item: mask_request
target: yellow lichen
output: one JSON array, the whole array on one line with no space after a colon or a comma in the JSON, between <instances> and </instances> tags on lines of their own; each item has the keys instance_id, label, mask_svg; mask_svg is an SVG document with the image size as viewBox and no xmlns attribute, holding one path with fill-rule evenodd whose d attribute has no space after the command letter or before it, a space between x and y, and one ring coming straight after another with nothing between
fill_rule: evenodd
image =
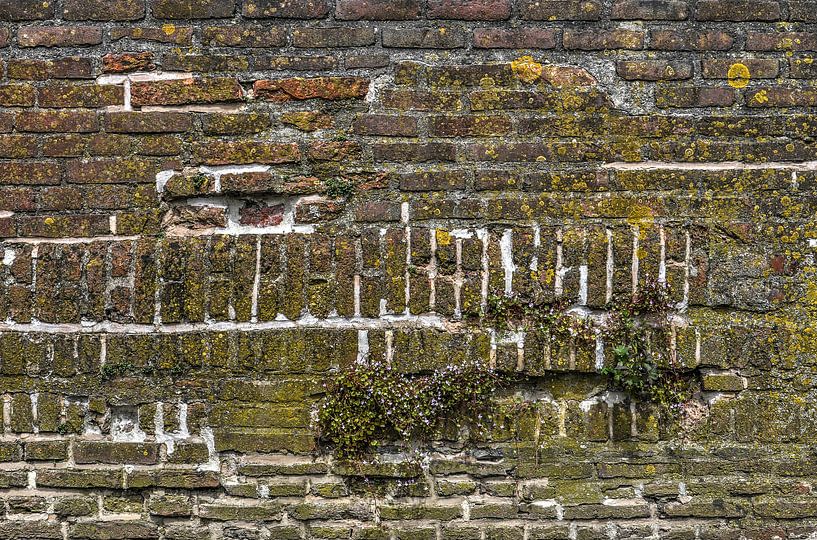
<instances>
[{"instance_id":1,"label":"yellow lichen","mask_svg":"<svg viewBox=\"0 0 817 540\"><path fill-rule=\"evenodd\" d=\"M542 76L543 68L542 64L538 63L530 56L523 56L518 59L511 62L511 68L517 78L529 84L535 82Z\"/></svg>"},{"instance_id":2,"label":"yellow lichen","mask_svg":"<svg viewBox=\"0 0 817 540\"><path fill-rule=\"evenodd\" d=\"M750 70L745 64L739 63L734 63L729 68L727 74L728 84L734 88L744 88L749 84L750 78Z\"/></svg>"}]
</instances>

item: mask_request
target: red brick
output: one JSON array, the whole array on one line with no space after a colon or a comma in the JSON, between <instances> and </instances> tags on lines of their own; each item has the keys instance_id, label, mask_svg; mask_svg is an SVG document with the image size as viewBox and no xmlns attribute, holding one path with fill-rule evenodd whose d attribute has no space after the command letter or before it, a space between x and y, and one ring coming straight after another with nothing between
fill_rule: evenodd
<instances>
[{"instance_id":1,"label":"red brick","mask_svg":"<svg viewBox=\"0 0 817 540\"><path fill-rule=\"evenodd\" d=\"M132 26L110 29L110 33L111 39L115 41L126 38L136 41L144 41L176 44L180 46L188 46L192 45L193 28L189 27L172 25L161 27L146 27Z\"/></svg>"},{"instance_id":2,"label":"red brick","mask_svg":"<svg viewBox=\"0 0 817 540\"><path fill-rule=\"evenodd\" d=\"M17 115L16 126L19 131L47 133L48 132L92 132L97 131L99 126L96 113L92 112L48 111L26 111Z\"/></svg>"},{"instance_id":3,"label":"red brick","mask_svg":"<svg viewBox=\"0 0 817 540\"><path fill-rule=\"evenodd\" d=\"M62 175L60 167L56 163L40 162L27 162L25 163L15 162L4 164L0 169L0 184L5 185L51 185L60 183Z\"/></svg>"},{"instance_id":4,"label":"red brick","mask_svg":"<svg viewBox=\"0 0 817 540\"><path fill-rule=\"evenodd\" d=\"M51 186L40 191L37 204L40 211L53 211L76 210L83 209L84 198L81 190L75 187Z\"/></svg>"},{"instance_id":5,"label":"red brick","mask_svg":"<svg viewBox=\"0 0 817 540\"><path fill-rule=\"evenodd\" d=\"M721 31L670 30L651 30L650 35L650 46L652 49L665 50L692 50L696 51L715 50L728 50L732 48L734 41L733 37L728 33Z\"/></svg>"},{"instance_id":6,"label":"red brick","mask_svg":"<svg viewBox=\"0 0 817 540\"><path fill-rule=\"evenodd\" d=\"M407 20L419 18L421 9L419 0L337 0L335 15L337 19L344 20Z\"/></svg>"},{"instance_id":7,"label":"red brick","mask_svg":"<svg viewBox=\"0 0 817 540\"><path fill-rule=\"evenodd\" d=\"M233 0L150 0L151 12L154 17L164 19L198 19L231 17L234 12L234 8L235 4Z\"/></svg>"},{"instance_id":8,"label":"red brick","mask_svg":"<svg viewBox=\"0 0 817 540\"><path fill-rule=\"evenodd\" d=\"M12 21L39 20L50 19L54 17L54 2L39 0L0 0L0 21Z\"/></svg>"},{"instance_id":9,"label":"red brick","mask_svg":"<svg viewBox=\"0 0 817 540\"><path fill-rule=\"evenodd\" d=\"M159 169L156 162L144 159L134 158L132 159L112 159L76 160L67 162L66 169L66 176L69 182L76 183L128 183L132 182L155 183L155 176Z\"/></svg>"},{"instance_id":10,"label":"red brick","mask_svg":"<svg viewBox=\"0 0 817 540\"><path fill-rule=\"evenodd\" d=\"M267 164L291 163L300 161L300 152L297 144L284 144L247 140L231 142L214 140L215 141L199 141L194 143L192 151L194 162L198 164L214 165L245 164L258 163Z\"/></svg>"},{"instance_id":11,"label":"red brick","mask_svg":"<svg viewBox=\"0 0 817 540\"><path fill-rule=\"evenodd\" d=\"M105 115L105 131L109 133L154 133L185 132L191 130L193 125L192 117L189 113L179 112L110 112Z\"/></svg>"},{"instance_id":12,"label":"red brick","mask_svg":"<svg viewBox=\"0 0 817 540\"><path fill-rule=\"evenodd\" d=\"M311 197L306 199L302 199L297 202L295 208L295 221L299 223L315 223L329 221L339 216L345 208L345 204L342 200L317 197Z\"/></svg>"},{"instance_id":13,"label":"red brick","mask_svg":"<svg viewBox=\"0 0 817 540\"><path fill-rule=\"evenodd\" d=\"M812 51L817 50L817 37L814 33L798 32L774 32L770 33L754 32L748 32L746 40L746 50L755 51Z\"/></svg>"},{"instance_id":14,"label":"red brick","mask_svg":"<svg viewBox=\"0 0 817 540\"><path fill-rule=\"evenodd\" d=\"M382 33L382 42L384 47L395 48L430 48L443 49L460 48L465 45L465 35L463 31L455 28L437 27L427 28L384 29Z\"/></svg>"},{"instance_id":15,"label":"red brick","mask_svg":"<svg viewBox=\"0 0 817 540\"><path fill-rule=\"evenodd\" d=\"M286 46L286 32L283 28L275 27L246 26L230 26L208 27L204 28L202 34L202 40L205 45L214 46L228 46L257 48L276 47Z\"/></svg>"},{"instance_id":16,"label":"red brick","mask_svg":"<svg viewBox=\"0 0 817 540\"><path fill-rule=\"evenodd\" d=\"M131 103L138 107L149 105L170 105L205 104L241 101L243 96L242 89L237 80L232 78L214 78L210 79L190 78L189 79L134 82L131 86Z\"/></svg>"},{"instance_id":17,"label":"red brick","mask_svg":"<svg viewBox=\"0 0 817 540\"><path fill-rule=\"evenodd\" d=\"M368 92L369 80L364 78L356 77L318 77L314 78L295 78L271 80L260 80L255 82L253 88L256 97L269 101L281 101L313 99L317 98L329 100L351 99L355 98L359 99L365 97Z\"/></svg>"},{"instance_id":18,"label":"red brick","mask_svg":"<svg viewBox=\"0 0 817 540\"><path fill-rule=\"evenodd\" d=\"M551 0L547 1L537 0L521 0L519 5L520 15L523 19L548 21L555 20L569 20L592 21L601 20L602 8L600 2L593 0Z\"/></svg>"},{"instance_id":19,"label":"red brick","mask_svg":"<svg viewBox=\"0 0 817 540\"><path fill-rule=\"evenodd\" d=\"M19 47L59 47L93 45L102 44L102 29L98 27L83 26L69 27L34 27L28 26L19 28L17 35L17 39Z\"/></svg>"},{"instance_id":20,"label":"red brick","mask_svg":"<svg viewBox=\"0 0 817 540\"><path fill-rule=\"evenodd\" d=\"M72 56L72 57L57 58L45 60L18 58L9 59L8 70L8 76L13 79L34 80L61 79L88 79L94 77L94 69L90 58Z\"/></svg>"},{"instance_id":21,"label":"red brick","mask_svg":"<svg viewBox=\"0 0 817 540\"><path fill-rule=\"evenodd\" d=\"M649 81L668 80L679 80L692 78L692 63L677 61L647 60L640 60L638 61L618 61L616 64L616 71L619 76L626 80L645 80Z\"/></svg>"},{"instance_id":22,"label":"red brick","mask_svg":"<svg viewBox=\"0 0 817 540\"><path fill-rule=\"evenodd\" d=\"M52 84L39 89L38 103L41 107L52 108L65 108L69 107L76 108L82 107L93 108L124 104L124 87L112 85L74 84L62 83L64 84Z\"/></svg>"},{"instance_id":23,"label":"red brick","mask_svg":"<svg viewBox=\"0 0 817 540\"><path fill-rule=\"evenodd\" d=\"M511 13L511 4L510 0L429 0L427 17L431 19L489 20L504 20L509 18Z\"/></svg>"},{"instance_id":24,"label":"red brick","mask_svg":"<svg viewBox=\"0 0 817 540\"><path fill-rule=\"evenodd\" d=\"M417 133L417 119L409 116L371 115L368 114L360 116L355 120L353 128L355 133L363 135L402 136L415 136Z\"/></svg>"},{"instance_id":25,"label":"red brick","mask_svg":"<svg viewBox=\"0 0 817 540\"><path fill-rule=\"evenodd\" d=\"M281 204L270 205L254 204L250 204L240 209L240 223L244 225L260 227L269 227L279 225L283 222L284 212L284 206Z\"/></svg>"},{"instance_id":26,"label":"red brick","mask_svg":"<svg viewBox=\"0 0 817 540\"><path fill-rule=\"evenodd\" d=\"M438 161L456 161L456 145L447 143L379 143L372 146L375 161L417 162Z\"/></svg>"},{"instance_id":27,"label":"red brick","mask_svg":"<svg viewBox=\"0 0 817 540\"><path fill-rule=\"evenodd\" d=\"M656 105L659 107L675 107L679 108L700 107L722 107L731 106L735 101L734 89L726 87L678 86L680 87L660 87L656 89Z\"/></svg>"},{"instance_id":28,"label":"red brick","mask_svg":"<svg viewBox=\"0 0 817 540\"><path fill-rule=\"evenodd\" d=\"M558 31L554 29L536 28L480 28L474 30L474 46L480 48L544 49L551 49L556 47L558 42Z\"/></svg>"},{"instance_id":29,"label":"red brick","mask_svg":"<svg viewBox=\"0 0 817 540\"><path fill-rule=\"evenodd\" d=\"M702 74L704 78L727 79L730 68L737 63L745 65L749 70L750 78L755 79L776 78L779 73L779 63L777 59L752 58L721 58L717 59L702 59Z\"/></svg>"},{"instance_id":30,"label":"red brick","mask_svg":"<svg viewBox=\"0 0 817 540\"><path fill-rule=\"evenodd\" d=\"M616 49L639 49L643 48L645 35L643 31L620 29L612 30L565 30L563 38L563 44L566 49L593 50Z\"/></svg>"},{"instance_id":31,"label":"red brick","mask_svg":"<svg viewBox=\"0 0 817 540\"><path fill-rule=\"evenodd\" d=\"M143 52L123 53L112 53L106 54L103 58L103 72L108 73L126 73L138 71L150 71L155 69L154 60L154 56L152 52L147 51Z\"/></svg>"},{"instance_id":32,"label":"red brick","mask_svg":"<svg viewBox=\"0 0 817 540\"><path fill-rule=\"evenodd\" d=\"M68 20L120 21L134 20L142 18L145 13L145 0L63 0L63 19Z\"/></svg>"},{"instance_id":33,"label":"red brick","mask_svg":"<svg viewBox=\"0 0 817 540\"><path fill-rule=\"evenodd\" d=\"M776 108L799 107L812 107L817 106L817 89L805 88L767 87L758 89L746 95L746 103L749 107L756 108L763 108L772 107Z\"/></svg>"},{"instance_id":34,"label":"red brick","mask_svg":"<svg viewBox=\"0 0 817 540\"><path fill-rule=\"evenodd\" d=\"M36 209L35 190L28 188L5 188L0 190L0 207L8 211L31 211Z\"/></svg>"},{"instance_id":35,"label":"red brick","mask_svg":"<svg viewBox=\"0 0 817 540\"><path fill-rule=\"evenodd\" d=\"M242 15L249 18L278 18L307 19L322 18L329 14L329 7L326 0L300 0L296 2L285 0L245 0L243 4Z\"/></svg>"},{"instance_id":36,"label":"red brick","mask_svg":"<svg viewBox=\"0 0 817 540\"><path fill-rule=\"evenodd\" d=\"M295 29L291 32L294 47L309 48L352 47L358 47L371 45L375 43L375 30L371 27L353 28L336 26L338 27L320 27Z\"/></svg>"},{"instance_id":37,"label":"red brick","mask_svg":"<svg viewBox=\"0 0 817 540\"><path fill-rule=\"evenodd\" d=\"M33 106L35 101L36 91L33 86L26 84L8 84L4 85L0 85L0 105L8 107L13 106L22 106L24 107Z\"/></svg>"},{"instance_id":38,"label":"red brick","mask_svg":"<svg viewBox=\"0 0 817 540\"><path fill-rule=\"evenodd\" d=\"M685 1L669 0L617 0L613 3L611 17L613 19L636 20L686 20L689 16L689 3Z\"/></svg>"},{"instance_id":39,"label":"red brick","mask_svg":"<svg viewBox=\"0 0 817 540\"><path fill-rule=\"evenodd\" d=\"M778 2L754 0L699 0L696 5L696 19L702 21L734 21L738 22L749 21L778 21L781 17L781 10Z\"/></svg>"}]
</instances>

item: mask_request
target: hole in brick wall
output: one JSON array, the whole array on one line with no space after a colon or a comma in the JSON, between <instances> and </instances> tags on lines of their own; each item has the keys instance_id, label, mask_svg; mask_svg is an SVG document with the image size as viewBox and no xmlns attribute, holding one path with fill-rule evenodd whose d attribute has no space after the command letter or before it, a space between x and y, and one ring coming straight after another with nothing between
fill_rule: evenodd
<instances>
[{"instance_id":1,"label":"hole in brick wall","mask_svg":"<svg viewBox=\"0 0 817 540\"><path fill-rule=\"evenodd\" d=\"M146 435L141 429L139 425L138 410L136 406L112 406L110 414L110 430L111 436L114 441L126 441L139 442L144 440Z\"/></svg>"}]
</instances>

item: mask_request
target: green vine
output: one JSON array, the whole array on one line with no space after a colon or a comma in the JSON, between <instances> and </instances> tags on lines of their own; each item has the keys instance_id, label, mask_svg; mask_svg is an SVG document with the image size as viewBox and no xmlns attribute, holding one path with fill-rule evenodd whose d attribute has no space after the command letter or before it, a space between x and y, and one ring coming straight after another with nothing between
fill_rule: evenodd
<instances>
[{"instance_id":1,"label":"green vine","mask_svg":"<svg viewBox=\"0 0 817 540\"><path fill-rule=\"evenodd\" d=\"M572 314L569 303L562 299L552 302L516 294L490 294L481 320L500 332L517 331L548 331L552 340L573 339L586 345L594 342L599 335L612 351L612 359L600 372L609 377L610 387L626 392L634 398L658 404L664 411L674 414L680 410L680 405L692 398L691 378L666 355L666 362L659 362L659 351L669 349L669 330L671 318L675 311L666 285L648 278L640 290L631 297L613 300L606 308L607 314L602 323L591 317Z\"/></svg>"},{"instance_id":2,"label":"green vine","mask_svg":"<svg viewBox=\"0 0 817 540\"><path fill-rule=\"evenodd\" d=\"M425 441L434 436L445 420L455 414L472 420L476 430L488 428L486 422L489 416L489 398L501 383L499 376L486 366L476 363L459 366L447 366L427 374L409 374L401 372L382 362L360 362L348 367L326 386L326 397L317 412L317 425L321 438L334 444L335 455L340 458L358 459L378 445L385 435L391 434L404 441Z\"/></svg>"}]
</instances>

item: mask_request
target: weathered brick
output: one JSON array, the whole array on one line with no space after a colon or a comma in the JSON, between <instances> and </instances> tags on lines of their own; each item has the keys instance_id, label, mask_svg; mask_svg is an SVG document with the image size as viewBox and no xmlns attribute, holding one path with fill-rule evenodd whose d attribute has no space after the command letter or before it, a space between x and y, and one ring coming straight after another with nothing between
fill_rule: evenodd
<instances>
[{"instance_id":1,"label":"weathered brick","mask_svg":"<svg viewBox=\"0 0 817 540\"><path fill-rule=\"evenodd\" d=\"M728 50L732 48L735 39L729 33L721 31L687 30L650 30L650 47L654 49L663 50L690 50L694 51L707 50Z\"/></svg>"},{"instance_id":2,"label":"weathered brick","mask_svg":"<svg viewBox=\"0 0 817 540\"><path fill-rule=\"evenodd\" d=\"M683 1L669 0L648 1L636 0L615 0L612 6L611 13L611 19L657 20L684 20L688 18L690 11L688 3Z\"/></svg>"},{"instance_id":3,"label":"weathered brick","mask_svg":"<svg viewBox=\"0 0 817 540\"><path fill-rule=\"evenodd\" d=\"M194 78L190 79L136 82L131 85L131 101L134 106L163 105L204 104L241 101L243 94L241 86L235 78L214 78L210 79Z\"/></svg>"},{"instance_id":4,"label":"weathered brick","mask_svg":"<svg viewBox=\"0 0 817 540\"><path fill-rule=\"evenodd\" d=\"M189 113L173 112L112 112L105 114L104 121L105 131L109 133L164 133L185 132L191 130L193 125L192 117Z\"/></svg>"},{"instance_id":5,"label":"weathered brick","mask_svg":"<svg viewBox=\"0 0 817 540\"><path fill-rule=\"evenodd\" d=\"M305 0L297 2L291 2L284 0L251 0L244 2L242 12L245 17L252 18L280 18L305 19L324 18L329 12L329 7L326 0Z\"/></svg>"},{"instance_id":6,"label":"weathered brick","mask_svg":"<svg viewBox=\"0 0 817 540\"><path fill-rule=\"evenodd\" d=\"M775 21L780 19L782 14L779 2L748 0L702 0L696 4L696 19L702 21Z\"/></svg>"},{"instance_id":7,"label":"weathered brick","mask_svg":"<svg viewBox=\"0 0 817 540\"><path fill-rule=\"evenodd\" d=\"M99 123L95 112L40 111L25 111L16 116L16 125L18 130L22 131L46 133L51 132L93 132L98 130Z\"/></svg>"},{"instance_id":8,"label":"weathered brick","mask_svg":"<svg viewBox=\"0 0 817 540\"><path fill-rule=\"evenodd\" d=\"M561 0L546 2L542 2L538 0L522 0L519 5L520 14L523 19L538 20L566 20L595 21L600 19L602 14L602 6L599 1L591 0Z\"/></svg>"},{"instance_id":9,"label":"weathered brick","mask_svg":"<svg viewBox=\"0 0 817 540\"><path fill-rule=\"evenodd\" d=\"M680 80L692 78L692 64L678 61L668 61L646 60L644 61L618 61L616 64L616 71L619 76L627 80L645 80L649 81L668 80Z\"/></svg>"},{"instance_id":10,"label":"weathered brick","mask_svg":"<svg viewBox=\"0 0 817 540\"><path fill-rule=\"evenodd\" d=\"M483 48L541 49L552 49L557 46L559 34L556 29L520 28L511 29L499 28L480 28L474 30L473 41L475 47Z\"/></svg>"},{"instance_id":11,"label":"weathered brick","mask_svg":"<svg viewBox=\"0 0 817 540\"><path fill-rule=\"evenodd\" d=\"M49 19L53 17L54 13L54 4L50 2L43 2L39 0L0 0L0 20L5 21L15 21L38 20Z\"/></svg>"},{"instance_id":12,"label":"weathered brick","mask_svg":"<svg viewBox=\"0 0 817 540\"><path fill-rule=\"evenodd\" d=\"M369 83L368 79L353 77L317 77L315 78L297 78L270 80L260 80L255 82L253 88L256 98L277 102L284 101L314 99L318 98L327 100L358 99L365 97L368 91Z\"/></svg>"},{"instance_id":13,"label":"weathered brick","mask_svg":"<svg viewBox=\"0 0 817 540\"><path fill-rule=\"evenodd\" d=\"M503 20L509 18L511 11L511 2L508 0L430 0L428 7L427 17L437 19L487 20Z\"/></svg>"},{"instance_id":14,"label":"weathered brick","mask_svg":"<svg viewBox=\"0 0 817 540\"><path fill-rule=\"evenodd\" d=\"M38 102L41 107L54 108L72 108L76 107L95 108L124 104L124 90L123 86L106 85L55 84L40 87L38 95Z\"/></svg>"},{"instance_id":15,"label":"weathered brick","mask_svg":"<svg viewBox=\"0 0 817 540\"><path fill-rule=\"evenodd\" d=\"M294 29L292 32L292 39L294 47L311 48L348 47L359 47L371 45L375 43L375 32L374 28L367 27L359 28L353 28L337 26L333 27L321 27Z\"/></svg>"},{"instance_id":16,"label":"weathered brick","mask_svg":"<svg viewBox=\"0 0 817 540\"><path fill-rule=\"evenodd\" d=\"M645 36L644 32L635 30L616 29L607 31L565 30L563 38L564 47L568 49L590 50L613 49L643 49Z\"/></svg>"},{"instance_id":17,"label":"weathered brick","mask_svg":"<svg viewBox=\"0 0 817 540\"><path fill-rule=\"evenodd\" d=\"M208 27L203 30L202 35L202 40L206 45L215 46L260 47L280 47L286 45L286 34L284 30L280 28L249 27L245 26L241 27L237 26L221 26L219 27Z\"/></svg>"},{"instance_id":18,"label":"weathered brick","mask_svg":"<svg viewBox=\"0 0 817 540\"><path fill-rule=\"evenodd\" d=\"M416 48L428 48L447 49L463 47L465 44L465 34L456 28L438 27L431 28L403 29L384 29L382 33L382 41L384 47Z\"/></svg>"},{"instance_id":19,"label":"weathered brick","mask_svg":"<svg viewBox=\"0 0 817 540\"><path fill-rule=\"evenodd\" d=\"M166 19L200 19L229 17L233 15L234 11L234 3L230 0L150 0L151 13L154 17Z\"/></svg>"},{"instance_id":20,"label":"weathered brick","mask_svg":"<svg viewBox=\"0 0 817 540\"><path fill-rule=\"evenodd\" d=\"M421 10L419 0L337 0L335 15L339 20L407 20L419 18Z\"/></svg>"},{"instance_id":21,"label":"weathered brick","mask_svg":"<svg viewBox=\"0 0 817 540\"><path fill-rule=\"evenodd\" d=\"M93 77L94 69L90 59L83 57L66 57L48 60L28 59L10 59L8 65L8 77L14 79L33 80L62 79L88 79Z\"/></svg>"},{"instance_id":22,"label":"weathered brick","mask_svg":"<svg viewBox=\"0 0 817 540\"><path fill-rule=\"evenodd\" d=\"M102 43L102 33L101 28L89 26L61 27L40 27L26 26L19 29L17 33L17 42L20 47L65 47L91 45L97 45Z\"/></svg>"},{"instance_id":23,"label":"weathered brick","mask_svg":"<svg viewBox=\"0 0 817 540\"><path fill-rule=\"evenodd\" d=\"M779 62L775 59L727 59L704 59L702 62L702 75L706 78L727 79L735 76L730 76L730 70L734 70L736 65L740 64L748 68L749 78L769 79L777 77L779 73Z\"/></svg>"},{"instance_id":24,"label":"weathered brick","mask_svg":"<svg viewBox=\"0 0 817 540\"><path fill-rule=\"evenodd\" d=\"M62 15L64 19L69 20L121 21L141 19L145 13L145 0L123 0L115 2L109 2L102 0L65 0L62 5Z\"/></svg>"},{"instance_id":25,"label":"weathered brick","mask_svg":"<svg viewBox=\"0 0 817 540\"><path fill-rule=\"evenodd\" d=\"M152 71L155 67L154 62L154 56L152 52L147 51L145 52L123 53L112 53L106 54L103 58L103 72L108 73L124 73L138 71Z\"/></svg>"}]
</instances>

